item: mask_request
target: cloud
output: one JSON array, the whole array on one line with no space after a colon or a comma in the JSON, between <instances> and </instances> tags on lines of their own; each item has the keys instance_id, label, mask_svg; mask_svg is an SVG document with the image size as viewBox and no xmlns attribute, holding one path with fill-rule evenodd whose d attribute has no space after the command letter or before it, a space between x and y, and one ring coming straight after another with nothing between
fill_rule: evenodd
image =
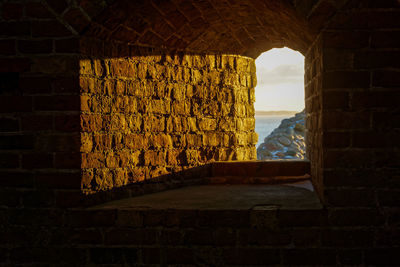
<instances>
[{"instance_id":1,"label":"cloud","mask_svg":"<svg viewBox=\"0 0 400 267\"><path fill-rule=\"evenodd\" d=\"M272 85L288 83L299 83L303 81L304 73L302 66L294 65L280 65L275 68L271 69L266 68L261 66L257 68L257 75L258 85Z\"/></svg>"}]
</instances>

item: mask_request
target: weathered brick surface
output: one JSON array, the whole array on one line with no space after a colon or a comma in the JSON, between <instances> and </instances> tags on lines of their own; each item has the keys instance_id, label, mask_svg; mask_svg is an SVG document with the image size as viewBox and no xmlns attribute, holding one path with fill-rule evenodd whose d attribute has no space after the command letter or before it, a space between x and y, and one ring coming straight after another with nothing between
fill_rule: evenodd
<instances>
[{"instance_id":1,"label":"weathered brick surface","mask_svg":"<svg viewBox=\"0 0 400 267\"><path fill-rule=\"evenodd\" d=\"M333 1L329 0L261 1L128 1L4 0L0 5L0 266L149 265L196 265L213 266L234 265L399 265L399 128L398 92L399 82L399 4L397 0ZM302 51L306 58L305 79L308 157L311 163L312 181L325 206L324 210L256 212L220 211L211 212L160 210L87 211L78 207L91 203L174 188L182 182L211 174L210 167L198 168L213 160L251 158L254 140L254 78L253 60L242 55L255 57L261 52L284 45ZM113 187L102 194L83 195L81 191L82 184L86 193ZM144 180L159 181L166 180L172 183L136 183Z\"/></svg>"}]
</instances>

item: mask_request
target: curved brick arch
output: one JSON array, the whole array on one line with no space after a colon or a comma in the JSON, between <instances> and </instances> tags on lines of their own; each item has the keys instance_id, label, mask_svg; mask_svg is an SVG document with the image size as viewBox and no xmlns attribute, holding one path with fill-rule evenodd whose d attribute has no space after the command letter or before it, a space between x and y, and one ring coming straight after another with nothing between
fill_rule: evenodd
<instances>
[{"instance_id":1,"label":"curved brick arch","mask_svg":"<svg viewBox=\"0 0 400 267\"><path fill-rule=\"evenodd\" d=\"M312 32L309 28L305 19L297 14L293 6L285 1L190 1L145 1L141 3L125 1L116 1L100 14L94 18L89 28L83 34L102 38L117 40L133 44L178 49L197 52L219 52L245 55L255 57L262 52L274 47L289 46L304 53L313 38Z\"/></svg>"},{"instance_id":2,"label":"curved brick arch","mask_svg":"<svg viewBox=\"0 0 400 267\"><path fill-rule=\"evenodd\" d=\"M218 52L238 54L256 57L262 52L274 47L287 46L305 53L314 38L315 32L336 10L337 6L328 1L316 1L312 4L307 1L298 1L294 3L284 0L260 1L132 1L118 0L108 4L104 1L100 1L95 4L85 1L80 1L78 6L63 11L63 18L78 32L84 35L107 40L116 40L132 44L185 50L195 52Z\"/></svg>"},{"instance_id":3,"label":"curved brick arch","mask_svg":"<svg viewBox=\"0 0 400 267\"><path fill-rule=\"evenodd\" d=\"M47 0L47 5L60 21L74 34L99 38L105 40L115 40L130 44L184 50L194 52L221 52L256 57L261 53L275 47L287 46L304 54L320 29L346 0L340 1L321 0L317 1L298 0L248 1L227 0L223 1L208 0L198 1L128 1L124 0L108 1L103 0L93 1L81 0L69 3L62 1Z\"/></svg>"}]
</instances>

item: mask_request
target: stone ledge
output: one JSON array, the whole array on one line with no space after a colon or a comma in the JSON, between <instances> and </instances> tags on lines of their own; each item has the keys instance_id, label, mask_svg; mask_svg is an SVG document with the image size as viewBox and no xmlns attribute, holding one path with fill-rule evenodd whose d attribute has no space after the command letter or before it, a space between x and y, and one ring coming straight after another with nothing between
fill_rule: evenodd
<instances>
[{"instance_id":1,"label":"stone ledge","mask_svg":"<svg viewBox=\"0 0 400 267\"><path fill-rule=\"evenodd\" d=\"M310 162L306 160L272 160L268 161L230 161L216 162L212 163L212 176L218 177L223 176L238 176L261 177L268 177L291 176L302 176L306 174L310 174Z\"/></svg>"},{"instance_id":2,"label":"stone ledge","mask_svg":"<svg viewBox=\"0 0 400 267\"><path fill-rule=\"evenodd\" d=\"M170 209L191 211L210 210L214 210L225 211L229 210L238 211L250 211L305 210L321 210L322 206L309 181L276 185L207 185L193 186L151 194L120 200L110 202L90 208L91 209L122 209L145 210L170 210Z\"/></svg>"}]
</instances>

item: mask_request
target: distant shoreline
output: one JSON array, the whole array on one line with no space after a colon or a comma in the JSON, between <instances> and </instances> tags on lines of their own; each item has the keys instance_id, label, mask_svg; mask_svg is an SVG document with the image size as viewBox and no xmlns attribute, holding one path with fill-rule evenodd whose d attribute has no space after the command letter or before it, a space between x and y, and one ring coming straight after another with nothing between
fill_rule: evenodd
<instances>
[{"instance_id":1,"label":"distant shoreline","mask_svg":"<svg viewBox=\"0 0 400 267\"><path fill-rule=\"evenodd\" d=\"M258 116L264 116L262 115L266 116L269 115L269 116L274 115L293 115L300 112L301 111L255 111L255 115Z\"/></svg>"}]
</instances>

